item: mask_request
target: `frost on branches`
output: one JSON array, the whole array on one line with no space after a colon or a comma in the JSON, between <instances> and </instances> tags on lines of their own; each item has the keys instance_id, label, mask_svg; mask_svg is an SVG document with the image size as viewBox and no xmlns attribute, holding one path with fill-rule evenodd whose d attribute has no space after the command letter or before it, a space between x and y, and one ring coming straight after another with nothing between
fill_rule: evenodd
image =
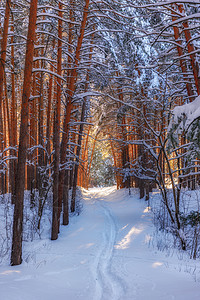
<instances>
[{"instance_id":1,"label":"frost on branches","mask_svg":"<svg viewBox=\"0 0 200 300\"><path fill-rule=\"evenodd\" d=\"M200 148L200 95L193 102L180 106L176 106L173 110L171 119L169 125L168 129L169 141L169 147L175 148L179 146L180 142L181 136L184 137L185 143L184 148L187 148L187 153L190 157L190 159L195 157L199 158Z\"/></svg>"}]
</instances>

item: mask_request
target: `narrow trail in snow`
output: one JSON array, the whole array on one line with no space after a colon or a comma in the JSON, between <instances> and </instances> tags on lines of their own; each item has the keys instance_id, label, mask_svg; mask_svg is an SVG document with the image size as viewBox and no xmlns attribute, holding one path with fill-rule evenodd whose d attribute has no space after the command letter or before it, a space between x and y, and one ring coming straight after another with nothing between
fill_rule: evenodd
<instances>
[{"instance_id":1,"label":"narrow trail in snow","mask_svg":"<svg viewBox=\"0 0 200 300\"><path fill-rule=\"evenodd\" d=\"M103 236L103 242L100 250L97 256L95 261L96 275L96 287L94 299L97 300L106 300L110 299L115 300L119 300L122 295L124 291L124 287L123 286L122 281L116 274L112 273L111 267L113 255L114 247L116 239L117 231L115 218L102 199L98 198L95 200L101 208L104 216L105 221L104 222L105 226L102 230Z\"/></svg>"},{"instance_id":2,"label":"narrow trail in snow","mask_svg":"<svg viewBox=\"0 0 200 300\"><path fill-rule=\"evenodd\" d=\"M158 250L155 243L163 241L154 237L154 228L152 224L152 214L144 201L139 199L137 191L132 190L132 195L128 195L126 190L118 190L114 187L98 188L82 191L82 210L80 216L73 216L68 227L62 226L59 239L55 241L49 241L49 230L46 239L28 242L24 242L24 259L23 265L12 267L5 264L0 266L0 300L36 300L40 299L45 300L65 299L76 300L194 300L199 300L200 274L200 264L199 260L192 262L182 256L181 260L173 254ZM49 222L44 225L49 229ZM151 202L157 200L152 198Z\"/></svg>"}]
</instances>

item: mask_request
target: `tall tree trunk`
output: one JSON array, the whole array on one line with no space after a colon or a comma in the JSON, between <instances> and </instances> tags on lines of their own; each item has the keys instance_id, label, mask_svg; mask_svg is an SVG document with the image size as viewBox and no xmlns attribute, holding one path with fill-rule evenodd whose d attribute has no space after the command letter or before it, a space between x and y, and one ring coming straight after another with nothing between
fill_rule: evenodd
<instances>
[{"instance_id":1,"label":"tall tree trunk","mask_svg":"<svg viewBox=\"0 0 200 300\"><path fill-rule=\"evenodd\" d=\"M74 168L73 184L72 189L71 209L71 211L74 211L75 209L75 205L76 191L78 175L79 161L80 154L81 150L82 138L83 131L85 118L86 102L87 98L85 97L83 100L81 116L81 122L79 130L78 143L78 145L76 151L76 162ZM86 78L85 88L85 92L87 92L89 84L89 73L90 71L88 67ZM93 46L90 47L89 60L89 64L91 64ZM91 45L93 44L94 34L94 32L91 38ZM95 27L93 27L93 30L95 30Z\"/></svg>"},{"instance_id":2,"label":"tall tree trunk","mask_svg":"<svg viewBox=\"0 0 200 300\"><path fill-rule=\"evenodd\" d=\"M3 116L3 86L5 74L5 68L6 56L7 44L8 34L9 22L11 7L11 0L7 0L6 2L6 6L5 13L3 30L1 44L1 48L0 67L0 154L3 155L4 143L4 138L3 133L4 135ZM4 176L1 172L1 183L0 185L3 193L4 187ZM1 160L1 156L0 158Z\"/></svg>"},{"instance_id":3,"label":"tall tree trunk","mask_svg":"<svg viewBox=\"0 0 200 300\"><path fill-rule=\"evenodd\" d=\"M13 46L14 41L14 37L12 35L11 40L11 45L12 43L11 50L11 56L12 72L11 76L12 90L11 110L11 147L15 147L17 144L17 118L16 114L17 110L16 98L15 87L15 73L14 54L14 44ZM10 184L12 199L12 203L14 204L15 184L16 163L16 162L15 158L14 160L10 160ZM11 155L15 156L16 154L14 150L11 150ZM14 27L12 23L12 30L14 33ZM13 22L14 22L13 18L12 21Z\"/></svg>"},{"instance_id":4,"label":"tall tree trunk","mask_svg":"<svg viewBox=\"0 0 200 300\"><path fill-rule=\"evenodd\" d=\"M72 134L71 132L71 134L70 145L71 143L70 148L70 163L69 180L69 189L71 189L73 185L73 181L74 167L75 148L76 142L76 125L75 125L71 127ZM77 120L74 118L72 121L76 122ZM76 109L75 107L74 105L74 109Z\"/></svg>"},{"instance_id":5,"label":"tall tree trunk","mask_svg":"<svg viewBox=\"0 0 200 300\"><path fill-rule=\"evenodd\" d=\"M60 126L61 104L61 79L57 77L57 94L55 111L54 130L54 167L53 188L53 205L52 224L51 239L55 241L58 237L59 229L59 208L58 201L59 193L58 195L59 175L59 164L60 142ZM57 65L57 74L61 76L62 68L62 5L60 1L59 3L59 11L58 32L58 44Z\"/></svg>"},{"instance_id":6,"label":"tall tree trunk","mask_svg":"<svg viewBox=\"0 0 200 300\"><path fill-rule=\"evenodd\" d=\"M47 165L51 149L50 145L50 141L51 125L51 115L52 99L53 81L53 77L51 73L49 76L48 93L48 101L46 117L46 147L47 153L45 157L45 164ZM53 43L52 47L53 49L52 53L54 51L55 43L55 39L53 39ZM53 72L53 64L51 64L50 71ZM53 55L52 58L53 60Z\"/></svg>"},{"instance_id":7,"label":"tall tree trunk","mask_svg":"<svg viewBox=\"0 0 200 300\"><path fill-rule=\"evenodd\" d=\"M194 94L192 88L192 84L188 81L190 81L187 75L187 71L186 62L184 59L180 58L180 65L186 85L187 93L190 100L190 101L194 100ZM184 55L182 45L179 29L177 25L175 26L173 26L174 34L175 42L176 40L177 49L179 57L182 57ZM172 16L172 21L176 21L177 19L177 17L176 16Z\"/></svg>"},{"instance_id":8,"label":"tall tree trunk","mask_svg":"<svg viewBox=\"0 0 200 300\"><path fill-rule=\"evenodd\" d=\"M190 29L187 21L182 22L182 26L184 27L184 33L187 44L188 52L190 57L191 65L193 73L195 84L198 95L200 95L200 82L199 71L199 67L198 60L196 60L196 54L192 53L195 49L191 41L192 37L191 36ZM178 8L178 9L180 12L180 13L185 15L185 10L183 4L177 4Z\"/></svg>"},{"instance_id":9,"label":"tall tree trunk","mask_svg":"<svg viewBox=\"0 0 200 300\"><path fill-rule=\"evenodd\" d=\"M88 162L89 161L85 158L87 158L88 148L89 135L90 131L91 125L89 125L88 128L87 136L85 141L84 148L83 152L82 157L83 170L81 174L81 186L84 186L85 187L86 172L87 168L86 165ZM84 185L83 183L84 181Z\"/></svg>"},{"instance_id":10,"label":"tall tree trunk","mask_svg":"<svg viewBox=\"0 0 200 300\"><path fill-rule=\"evenodd\" d=\"M68 87L67 108L65 112L63 128L63 133L60 152L60 162L62 166L65 163L66 159L66 155L68 139L69 131L69 125L71 113L72 105L72 99L74 94L76 81L77 81L77 69L79 65L80 53L81 48L83 40L86 24L88 15L89 1L90 0L85 0L85 5L81 24L80 33L78 39L76 50L75 54L74 65L70 74L69 82ZM62 208L63 190L65 171L66 170L62 169L59 174L59 188L58 186L59 194L59 198L58 202L60 210Z\"/></svg>"},{"instance_id":11,"label":"tall tree trunk","mask_svg":"<svg viewBox=\"0 0 200 300\"><path fill-rule=\"evenodd\" d=\"M10 138L11 136L10 129L11 131L10 120L9 105L8 101L7 84L6 76L5 76L4 77L4 98L3 113L4 125L3 132L4 148L6 148L9 146L10 146L11 139ZM7 193L8 191L9 184L8 175L8 169L6 169L4 173L4 188L3 193ZM3 156L7 156L8 151L4 151ZM4 74L5 75L5 72Z\"/></svg>"},{"instance_id":12,"label":"tall tree trunk","mask_svg":"<svg viewBox=\"0 0 200 300\"><path fill-rule=\"evenodd\" d=\"M21 117L20 131L19 142L18 159L16 179L16 195L14 212L13 229L12 247L11 258L11 265L17 265L21 264L22 260L22 245L23 223L23 208L24 198L25 176L25 169L27 149L28 127L28 103L30 95L32 72L33 61L34 51L34 46L36 26L37 14L37 0L31 0L30 6L28 31L26 49L25 65L24 74L23 92L22 96Z\"/></svg>"},{"instance_id":13,"label":"tall tree trunk","mask_svg":"<svg viewBox=\"0 0 200 300\"><path fill-rule=\"evenodd\" d=\"M69 223L69 170L65 170L64 188L63 191L63 225L68 225Z\"/></svg>"},{"instance_id":14,"label":"tall tree trunk","mask_svg":"<svg viewBox=\"0 0 200 300\"><path fill-rule=\"evenodd\" d=\"M91 167L93 159L94 152L97 139L97 134L96 134L94 139L93 141L93 145L91 154L90 161L87 172L86 179L86 187L88 190L89 184L90 175Z\"/></svg>"},{"instance_id":15,"label":"tall tree trunk","mask_svg":"<svg viewBox=\"0 0 200 300\"><path fill-rule=\"evenodd\" d=\"M71 209L72 212L76 211L75 210L75 202L76 194L77 180L79 164L79 159L81 150L82 138L83 131L84 125L85 115L86 103L86 99L84 99L83 102L82 106L81 119L81 124L80 124L78 140L76 151L76 156L74 170L73 182L72 189Z\"/></svg>"},{"instance_id":16,"label":"tall tree trunk","mask_svg":"<svg viewBox=\"0 0 200 300\"><path fill-rule=\"evenodd\" d=\"M36 103L36 99L30 101L29 107L30 115L30 120L29 133L30 131L29 138L29 147L31 148L37 145L37 115L36 108L37 104ZM27 168L27 189L31 191L30 196L31 207L35 206L34 191L36 187L36 166L31 163ZM37 86L36 82L37 78L36 73L33 73L32 86L32 95L35 96L37 95ZM33 150L28 155L28 160L32 162L33 162L34 155L35 156L37 156L37 149ZM36 62L32 65L36 64Z\"/></svg>"},{"instance_id":17,"label":"tall tree trunk","mask_svg":"<svg viewBox=\"0 0 200 300\"><path fill-rule=\"evenodd\" d=\"M117 163L116 154L114 148L112 139L111 135L109 131L109 129L108 129L110 144L111 149L114 162L114 166L116 171L115 172L116 176L115 174L117 185L117 189L121 188L120 187L120 181L119 174L117 168Z\"/></svg>"}]
</instances>

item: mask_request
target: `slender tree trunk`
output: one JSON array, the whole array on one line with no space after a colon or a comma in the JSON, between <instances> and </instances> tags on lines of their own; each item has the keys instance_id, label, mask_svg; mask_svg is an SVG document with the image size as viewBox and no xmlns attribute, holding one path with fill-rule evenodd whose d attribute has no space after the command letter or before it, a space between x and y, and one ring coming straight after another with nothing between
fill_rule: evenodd
<instances>
[{"instance_id":1,"label":"slender tree trunk","mask_svg":"<svg viewBox=\"0 0 200 300\"><path fill-rule=\"evenodd\" d=\"M188 52L190 55L191 64L194 78L195 84L197 91L198 95L200 95L200 82L199 71L199 67L198 60L196 60L196 54L192 54L193 51L195 51L195 49L191 41L192 37L191 36L190 29L187 21L185 21L181 24L184 28L184 33L187 44ZM183 4L177 4L178 8L178 9L180 12L180 13L185 15L185 10Z\"/></svg>"},{"instance_id":2,"label":"slender tree trunk","mask_svg":"<svg viewBox=\"0 0 200 300\"><path fill-rule=\"evenodd\" d=\"M28 103L30 95L32 73L32 69L34 52L34 46L36 26L37 14L37 0L31 0L30 6L29 19L28 33L27 37L26 54L25 61L24 78L22 99L21 116L21 120L19 142L18 161L16 179L16 195L14 212L13 229L12 247L11 258L11 265L17 265L21 264L22 260L22 245L23 223L23 208L24 198L25 176L25 167L27 150L28 126Z\"/></svg>"},{"instance_id":3,"label":"slender tree trunk","mask_svg":"<svg viewBox=\"0 0 200 300\"><path fill-rule=\"evenodd\" d=\"M35 146L37 146L38 146L39 142L39 136L38 138L39 128L38 130L39 124L39 109L40 85L40 72L36 72L35 76L35 80L34 85L35 83L35 88L36 98L34 102L35 102L35 130ZM39 171L38 170L39 166L38 159L39 155L39 151L38 147L36 147L35 150L35 154L37 158L36 164L35 167L35 187L38 191L40 183L38 175ZM36 47L35 54L33 54L37 57L40 56L39 50L39 46L40 42L38 37L36 34L36 42L35 40ZM40 67L40 61L38 60L36 60L35 65L38 70Z\"/></svg>"},{"instance_id":4,"label":"slender tree trunk","mask_svg":"<svg viewBox=\"0 0 200 300\"><path fill-rule=\"evenodd\" d=\"M194 100L194 94L192 88L192 84L188 82L189 80L188 75L187 77L187 72L186 61L185 61L181 58L180 59L180 65L183 75L184 79L186 82L186 87L189 99L190 99L190 101ZM175 42L176 40L177 49L179 57L181 57L184 55L182 47L182 44L179 30L178 26L173 26L174 34ZM176 16L172 16L172 21L176 21L177 19L177 17Z\"/></svg>"},{"instance_id":5,"label":"slender tree trunk","mask_svg":"<svg viewBox=\"0 0 200 300\"><path fill-rule=\"evenodd\" d=\"M69 170L66 170L65 173L64 185L63 196L63 225L68 225L69 223Z\"/></svg>"},{"instance_id":6,"label":"slender tree trunk","mask_svg":"<svg viewBox=\"0 0 200 300\"><path fill-rule=\"evenodd\" d=\"M120 187L120 182L119 175L117 169L117 161L115 152L112 139L110 133L109 134L109 129L108 129L110 144L113 158L114 162L114 166L116 170L115 172L116 176L115 174L117 185L117 189L121 188Z\"/></svg>"},{"instance_id":7,"label":"slender tree trunk","mask_svg":"<svg viewBox=\"0 0 200 300\"><path fill-rule=\"evenodd\" d=\"M69 189L71 189L73 185L73 181L74 167L74 160L75 152L76 136L76 126L74 126L70 129L72 129L71 138L70 143L71 141L70 150L70 163L69 180ZM76 120L74 119L74 121L78 121ZM75 106L74 109L76 109ZM73 120L72 121L73 123Z\"/></svg>"},{"instance_id":8,"label":"slender tree trunk","mask_svg":"<svg viewBox=\"0 0 200 300\"><path fill-rule=\"evenodd\" d=\"M3 116L3 86L5 75L5 68L6 56L7 44L8 34L9 22L11 5L11 1L9 0L6 1L6 6L5 13L3 30L1 42L1 48L0 67L0 154L3 155L4 143L4 138L3 133L4 135ZM4 176L2 173L1 178L1 191L3 194L4 186Z\"/></svg>"},{"instance_id":9,"label":"slender tree trunk","mask_svg":"<svg viewBox=\"0 0 200 300\"><path fill-rule=\"evenodd\" d=\"M8 94L7 91L7 82L6 77L4 72L4 99L3 112L4 118L3 116L4 122L3 134L4 138L4 148L7 148L11 143L11 132L10 119ZM4 192L2 193L7 193L9 190L9 180L8 175L9 170L7 169L6 168L4 175ZM3 155L5 155L5 157L8 155L8 151L5 151Z\"/></svg>"},{"instance_id":10,"label":"slender tree trunk","mask_svg":"<svg viewBox=\"0 0 200 300\"><path fill-rule=\"evenodd\" d=\"M79 160L81 150L82 138L83 131L84 125L85 115L86 103L86 99L84 99L83 102L82 106L81 119L81 124L80 124L78 140L76 152L76 157L74 169L73 183L72 188L72 192L71 207L71 211L74 212L75 210L75 200L76 196L77 178L78 174Z\"/></svg>"},{"instance_id":11,"label":"slender tree trunk","mask_svg":"<svg viewBox=\"0 0 200 300\"><path fill-rule=\"evenodd\" d=\"M11 110L11 146L14 147L17 145L17 119L16 115L17 109L16 101L15 86L15 74L14 53L14 48L13 44L14 42L14 38L12 35L11 40L11 45L12 43L11 50L11 56L12 72L11 76L12 90ZM10 175L10 184L12 199L12 204L14 204L15 184L16 164L16 160L14 159L12 160L10 160L10 171L9 169ZM11 150L11 155L15 156L16 154L14 150ZM14 27L12 23L12 30L14 33ZM14 22L13 18L12 21L13 22Z\"/></svg>"},{"instance_id":12,"label":"slender tree trunk","mask_svg":"<svg viewBox=\"0 0 200 300\"><path fill-rule=\"evenodd\" d=\"M76 81L77 79L77 69L79 65L80 53L84 35L87 19L88 16L89 0L85 0L85 4L82 21L81 24L80 33L78 39L75 55L74 64L70 75L68 87L68 97L67 108L65 112L63 128L63 133L60 152L60 161L61 165L65 163L66 159L66 155L68 139L69 131L69 124L71 115L72 103L72 99L74 94ZM64 170L60 170L59 177L59 188L58 186L59 194L59 199L58 201L60 209L62 206L63 194L63 190L64 180L65 170L63 169Z\"/></svg>"},{"instance_id":13,"label":"slender tree trunk","mask_svg":"<svg viewBox=\"0 0 200 300\"><path fill-rule=\"evenodd\" d=\"M91 154L89 166L87 171L86 182L86 187L88 190L89 184L90 175L91 167L93 159L94 152L97 139L97 135L96 135L93 141L93 145Z\"/></svg>"},{"instance_id":14,"label":"slender tree trunk","mask_svg":"<svg viewBox=\"0 0 200 300\"><path fill-rule=\"evenodd\" d=\"M29 133L30 131L29 138L29 146L30 148L34 147L37 143L37 124L36 99L35 99L30 102L29 106L30 116L30 122ZM35 206L34 191L36 187L36 166L32 164L28 166L27 167L27 189L31 191L30 196L31 207ZM32 92L33 96L37 95L37 86L36 82L37 78L36 73L33 73L32 86ZM32 152L28 154L28 158L33 164L33 160L34 156L37 156L36 152L38 151L36 150L33 151L30 151Z\"/></svg>"},{"instance_id":15,"label":"slender tree trunk","mask_svg":"<svg viewBox=\"0 0 200 300\"><path fill-rule=\"evenodd\" d=\"M58 192L59 178L59 163L60 141L60 126L61 104L61 79L57 77L57 91L56 106L55 110L54 131L54 167L53 188L53 203L52 224L51 239L55 241L58 237L59 229L59 222L60 224L59 215L60 217L59 210L60 210L58 200L59 196ZM61 21L62 15L62 5L60 1L59 4L59 18L60 16L58 23L58 45L57 66L57 71L58 75L61 75L62 69L62 19Z\"/></svg>"},{"instance_id":16,"label":"slender tree trunk","mask_svg":"<svg viewBox=\"0 0 200 300\"><path fill-rule=\"evenodd\" d=\"M83 170L81 174L81 186L84 186L85 187L86 169L87 171L86 163L89 161L86 159L88 151L88 146L89 136L91 125L89 125L88 128L87 136L85 142L84 148L82 156ZM84 181L84 185L83 183Z\"/></svg>"},{"instance_id":17,"label":"slender tree trunk","mask_svg":"<svg viewBox=\"0 0 200 300\"><path fill-rule=\"evenodd\" d=\"M51 73L49 76L48 94L48 100L47 111L46 116L47 114L46 121L46 147L47 153L45 157L45 164L47 165L51 149L50 145L50 141L51 123L51 115L52 99L53 81L53 77ZM55 38L53 41L53 45L52 46L54 52L55 42ZM53 72L53 64L51 64L50 71Z\"/></svg>"},{"instance_id":18,"label":"slender tree trunk","mask_svg":"<svg viewBox=\"0 0 200 300\"><path fill-rule=\"evenodd\" d=\"M75 210L75 205L76 191L78 175L79 161L80 154L81 150L82 138L83 131L85 118L86 102L87 98L84 98L83 100L81 116L81 122L79 130L78 143L78 145L76 151L76 162L74 168L73 184L72 189L71 212ZM87 92L89 83L89 68L87 71L85 88L85 92ZM89 61L91 62L92 56L93 46L91 46L90 49L89 57ZM91 39L91 45L93 44L94 34L94 32ZM95 30L95 27L93 27L93 30Z\"/></svg>"}]
</instances>

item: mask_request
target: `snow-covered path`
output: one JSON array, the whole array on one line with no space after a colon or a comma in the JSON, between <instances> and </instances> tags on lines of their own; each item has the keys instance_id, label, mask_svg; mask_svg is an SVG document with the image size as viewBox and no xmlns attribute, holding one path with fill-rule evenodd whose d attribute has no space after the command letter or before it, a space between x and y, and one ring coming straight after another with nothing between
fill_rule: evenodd
<instances>
[{"instance_id":1,"label":"snow-covered path","mask_svg":"<svg viewBox=\"0 0 200 300\"><path fill-rule=\"evenodd\" d=\"M97 206L99 203L100 209L104 215L104 224L103 237L102 242L100 246L100 251L95 260L96 264L95 268L96 272L96 289L94 297L95 300L104 299L120 299L124 293L122 281L118 278L116 274L111 271L112 264L112 260L114 253L114 248L116 240L117 230L116 226L116 222L113 215L106 205L104 205L102 199L97 198L96 202L98 201ZM93 199L97 197L93 195ZM98 198L98 193L97 196Z\"/></svg>"},{"instance_id":2,"label":"snow-covered path","mask_svg":"<svg viewBox=\"0 0 200 300\"><path fill-rule=\"evenodd\" d=\"M138 200L136 193L129 197L126 190L117 191L113 188L93 189L84 192L83 211L79 216L72 218L70 226L62 228L58 240L53 242L48 239L30 243L24 246L24 261L22 265L14 267L6 266L0 266L0 300L53 300L57 299L78 300L165 300L173 299L178 300L200 300L200 282L194 280L191 275L196 265L196 273L199 274L200 268L200 261L178 261L174 254L173 258L165 255L166 253L157 251L156 248L149 247L153 228L150 218L150 214L143 200Z\"/></svg>"}]
</instances>

